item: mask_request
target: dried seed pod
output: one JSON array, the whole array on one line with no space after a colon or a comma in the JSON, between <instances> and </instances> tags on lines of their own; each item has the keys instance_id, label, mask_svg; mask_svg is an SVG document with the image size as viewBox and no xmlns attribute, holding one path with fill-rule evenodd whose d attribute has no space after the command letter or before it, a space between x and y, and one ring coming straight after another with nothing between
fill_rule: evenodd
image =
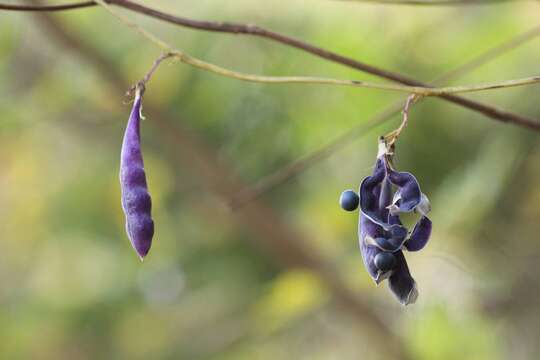
<instances>
[{"instance_id":1,"label":"dried seed pod","mask_svg":"<svg viewBox=\"0 0 540 360\"><path fill-rule=\"evenodd\" d=\"M121 152L120 173L120 180L122 196L122 205L126 220L126 231L132 245L142 260L149 252L154 232L154 225L151 215L151 198L148 190L141 149L140 138L140 127L142 100L142 93L143 89L137 89L134 102L124 135Z\"/></svg>"},{"instance_id":2,"label":"dried seed pod","mask_svg":"<svg viewBox=\"0 0 540 360\"><path fill-rule=\"evenodd\" d=\"M374 281L378 284L387 279L391 290L401 304L406 305L414 303L418 296L417 285L410 272L402 250L418 251L425 247L431 234L432 222L426 215L430 209L429 201L426 195L421 192L417 179L410 173L396 171L391 164L394 149L388 147L383 137L379 144L379 150L373 173L362 181L359 192L359 205L360 209L359 232L360 249L366 269ZM411 234L402 223L399 216L403 212L415 212L421 215Z\"/></svg>"}]
</instances>

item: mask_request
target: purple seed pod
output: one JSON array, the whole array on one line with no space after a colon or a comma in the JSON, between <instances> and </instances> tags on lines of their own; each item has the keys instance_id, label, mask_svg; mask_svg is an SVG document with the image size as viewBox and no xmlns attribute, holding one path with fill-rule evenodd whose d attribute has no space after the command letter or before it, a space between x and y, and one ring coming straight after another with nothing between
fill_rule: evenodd
<instances>
[{"instance_id":1,"label":"purple seed pod","mask_svg":"<svg viewBox=\"0 0 540 360\"><path fill-rule=\"evenodd\" d=\"M426 195L421 192L417 179L410 173L396 171L391 164L391 158L393 154L387 147L386 143L381 139L379 145L379 151L372 174L362 181L358 192L360 212L359 227L359 236L360 250L366 269L376 284L380 284L383 280L388 280L389 288L401 304L406 305L414 303L418 296L417 286L409 270L403 251L419 251L425 247L430 237L432 228L432 222L426 215L430 210L430 204ZM399 214L408 212L415 212L421 216L411 232L401 223Z\"/></svg>"},{"instance_id":2,"label":"purple seed pod","mask_svg":"<svg viewBox=\"0 0 540 360\"><path fill-rule=\"evenodd\" d=\"M134 102L124 135L121 152L120 171L120 181L122 196L122 205L126 220L126 231L132 245L141 259L142 260L149 253L154 232L154 225L151 215L151 198L148 190L141 149L140 138L140 128L142 93L145 90L137 89Z\"/></svg>"}]
</instances>

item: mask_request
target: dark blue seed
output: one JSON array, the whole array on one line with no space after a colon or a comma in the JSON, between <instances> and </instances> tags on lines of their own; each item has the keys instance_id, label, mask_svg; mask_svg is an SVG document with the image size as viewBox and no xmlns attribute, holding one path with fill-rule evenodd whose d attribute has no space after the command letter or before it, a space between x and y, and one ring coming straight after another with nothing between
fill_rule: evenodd
<instances>
[{"instance_id":1,"label":"dark blue seed","mask_svg":"<svg viewBox=\"0 0 540 360\"><path fill-rule=\"evenodd\" d=\"M395 256L391 253L387 252L381 252L375 256L374 261L375 265L379 270L383 271L387 271L393 269L396 264L396 260Z\"/></svg>"},{"instance_id":2,"label":"dark blue seed","mask_svg":"<svg viewBox=\"0 0 540 360\"><path fill-rule=\"evenodd\" d=\"M359 197L357 193L352 190L345 190L341 195L339 201L342 208L347 211L353 211L357 209L359 204Z\"/></svg>"}]
</instances>

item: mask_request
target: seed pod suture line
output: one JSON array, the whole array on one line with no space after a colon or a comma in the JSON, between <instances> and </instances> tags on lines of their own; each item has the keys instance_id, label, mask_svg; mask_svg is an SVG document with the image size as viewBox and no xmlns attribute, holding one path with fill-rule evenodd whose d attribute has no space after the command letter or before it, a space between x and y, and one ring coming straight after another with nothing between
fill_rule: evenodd
<instances>
[{"instance_id":1,"label":"seed pod suture line","mask_svg":"<svg viewBox=\"0 0 540 360\"><path fill-rule=\"evenodd\" d=\"M140 137L140 121L142 117L142 94L145 88L137 88L133 105L124 135L121 152L120 169L121 201L126 220L126 231L132 245L135 250L142 261L148 253L150 249L154 232L154 223L151 216L151 199L148 189L141 148Z\"/></svg>"}]
</instances>

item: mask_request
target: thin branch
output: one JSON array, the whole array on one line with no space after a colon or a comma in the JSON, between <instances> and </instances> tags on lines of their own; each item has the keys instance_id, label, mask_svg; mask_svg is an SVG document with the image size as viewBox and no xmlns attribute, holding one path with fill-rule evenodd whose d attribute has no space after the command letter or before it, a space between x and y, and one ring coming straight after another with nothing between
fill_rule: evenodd
<instances>
[{"instance_id":1,"label":"thin branch","mask_svg":"<svg viewBox=\"0 0 540 360\"><path fill-rule=\"evenodd\" d=\"M50 12L71 10L84 8L94 6L97 4L93 1L85 1L81 2L73 3L69 4L47 5L40 5L6 4L0 4L0 10L18 11L41 12Z\"/></svg>"},{"instance_id":2,"label":"thin branch","mask_svg":"<svg viewBox=\"0 0 540 360\"><path fill-rule=\"evenodd\" d=\"M402 100L398 100L381 112L366 121L354 127L324 146L265 176L234 195L229 202L231 209L236 210L253 200L272 190L276 187L303 172L359 138L378 126L389 120L402 109ZM518 35L503 43L487 50L476 57L434 79L434 83L450 81L464 75L506 53L540 36L540 26L536 26L530 30Z\"/></svg>"},{"instance_id":3,"label":"thin branch","mask_svg":"<svg viewBox=\"0 0 540 360\"><path fill-rule=\"evenodd\" d=\"M225 33L250 35L264 38L291 47L301 50L324 59L380 77L410 86L428 86L423 83L400 74L382 69L327 50L280 33L252 24L243 24L193 20L172 15L126 0L115 0L114 4L121 7L177 25L194 29ZM475 101L453 95L443 95L442 98L459 105L481 113L488 117L498 121L507 122L535 130L540 132L540 122L530 118L492 106Z\"/></svg>"},{"instance_id":4,"label":"thin branch","mask_svg":"<svg viewBox=\"0 0 540 360\"><path fill-rule=\"evenodd\" d=\"M172 15L126 0L114 0L115 5L177 25L190 28L215 32L250 35L264 38L301 50L329 61L337 63L383 78L407 85L414 86L428 86L421 82L403 75L376 67L330 51L280 33L252 24L243 24L193 20ZM512 112L454 95L443 95L442 98L459 105L481 113L490 118L504 122L508 122L534 130L540 131L540 121L535 120Z\"/></svg>"},{"instance_id":5,"label":"thin branch","mask_svg":"<svg viewBox=\"0 0 540 360\"><path fill-rule=\"evenodd\" d=\"M421 99L418 95L413 94L408 97L406 101L402 112L403 116L402 121L399 127L391 132L385 136L386 143L389 148L394 146L395 143L398 139L404 129L408 124L410 108L411 108L413 104Z\"/></svg>"},{"instance_id":6,"label":"thin branch","mask_svg":"<svg viewBox=\"0 0 540 360\"><path fill-rule=\"evenodd\" d=\"M182 51L168 47L161 47L163 41L153 35L145 31L140 34L142 34L161 48L169 51L166 55L167 58L175 58L188 65L229 78L249 82L275 84L313 84L345 86L395 91L410 93L425 97L459 93L466 93L522 86L528 85L532 85L540 83L540 76L536 76L519 79L509 80L497 83L455 86L435 88L400 85L371 83L357 80L346 80L320 77L300 76L264 76L244 73L224 68L214 64L193 57ZM136 24L129 22L125 24L134 28ZM137 31L143 29L137 26Z\"/></svg>"},{"instance_id":7,"label":"thin branch","mask_svg":"<svg viewBox=\"0 0 540 360\"><path fill-rule=\"evenodd\" d=\"M127 9L142 14L177 25L194 29L225 33L252 35L268 39L306 52L321 58L383 78L407 85L414 86L428 86L423 83L403 75L376 67L330 51L280 33L269 30L256 25L193 20L172 15L126 0L108 0L107 2ZM454 95L441 95L443 99L478 112L494 120L511 123L534 130L539 131L540 127L539 121L495 107Z\"/></svg>"},{"instance_id":8,"label":"thin branch","mask_svg":"<svg viewBox=\"0 0 540 360\"><path fill-rule=\"evenodd\" d=\"M139 88L144 88L151 78L154 73L157 69L161 63L163 61L173 56L171 53L164 53L158 57L154 62L151 68L150 69L142 79L136 84L131 86L129 90L126 92L126 96L131 97L136 89Z\"/></svg>"},{"instance_id":9,"label":"thin branch","mask_svg":"<svg viewBox=\"0 0 540 360\"><path fill-rule=\"evenodd\" d=\"M519 79L514 79L496 83L459 86L443 87L439 88L416 86L385 84L379 84L355 80L346 80L329 78L304 76L264 76L244 73L228 69L196 58L180 50L175 49L154 34L145 29L115 10L103 0L94 0L101 6L127 26L133 29L144 37L167 53L167 57L173 57L188 65L226 77L249 82L279 84L313 84L345 86L407 92L425 97L430 96L436 96L460 93L465 93L496 89L515 87L540 83L540 76L536 76Z\"/></svg>"}]
</instances>

